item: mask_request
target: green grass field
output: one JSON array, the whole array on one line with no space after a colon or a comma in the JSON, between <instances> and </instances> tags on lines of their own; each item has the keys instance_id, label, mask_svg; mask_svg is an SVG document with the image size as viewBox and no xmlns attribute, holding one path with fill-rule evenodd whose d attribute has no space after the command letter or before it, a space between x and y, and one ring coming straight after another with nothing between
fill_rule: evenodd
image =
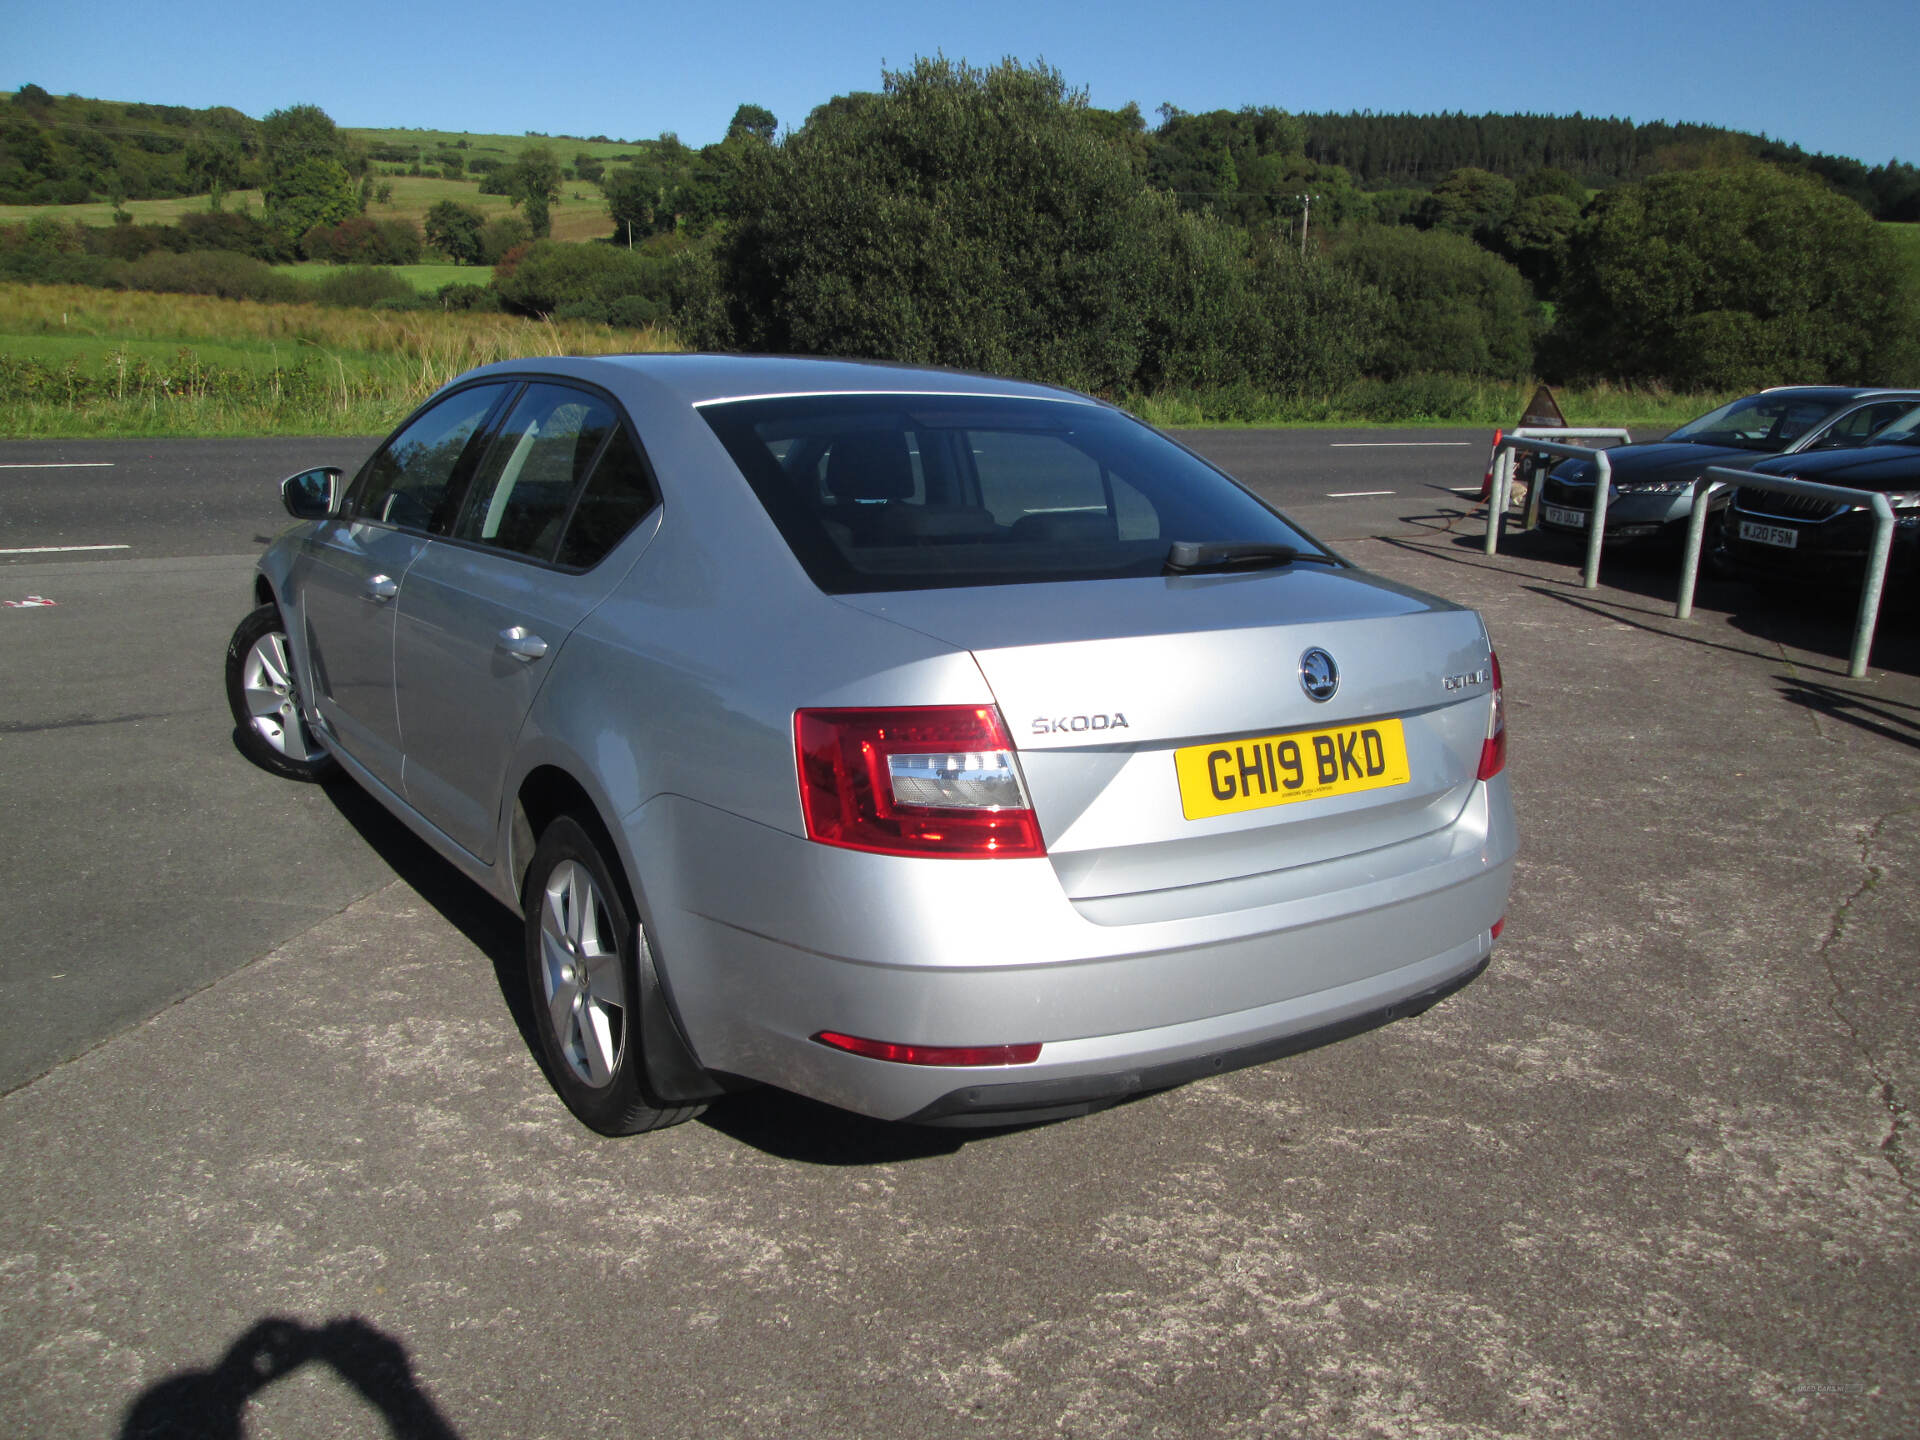
<instances>
[{"instance_id":1,"label":"green grass field","mask_svg":"<svg viewBox=\"0 0 1920 1440\"><path fill-rule=\"evenodd\" d=\"M127 362L141 357L154 364L175 362L185 350L202 364L262 372L298 362L303 356L318 353L318 347L293 341L191 341L162 338L110 338L70 334L8 335L0 336L0 347L9 358L36 361L55 366L74 364L84 369L114 366L122 356ZM328 350L328 360L339 359L354 373L374 373L380 369L379 358L365 352ZM401 367L389 366L398 375Z\"/></svg>"},{"instance_id":2,"label":"green grass field","mask_svg":"<svg viewBox=\"0 0 1920 1440\"><path fill-rule=\"evenodd\" d=\"M494 313L386 312L96 289L0 283L0 437L366 434L382 432L441 384L476 365L514 357L549 354L599 354L678 349L674 336L661 328L633 331L577 321L543 322Z\"/></svg>"},{"instance_id":3,"label":"green grass field","mask_svg":"<svg viewBox=\"0 0 1920 1440\"><path fill-rule=\"evenodd\" d=\"M0 205L0 224L18 224L44 215L64 222L104 227L113 223L113 205L105 200L75 205ZM167 199L127 201L126 208L138 224L161 224L177 222L184 214L205 212L209 207L208 196L202 195ZM239 209L243 204L258 215L263 203L259 190L231 192L226 198L225 209Z\"/></svg>"},{"instance_id":4,"label":"green grass field","mask_svg":"<svg viewBox=\"0 0 1920 1440\"><path fill-rule=\"evenodd\" d=\"M417 291L423 294L431 294L450 284L475 285L484 286L490 282L493 271L491 266L464 266L449 264L428 263L412 265L374 267L386 270L403 278ZM323 262L304 262L278 268L299 280L316 284L330 275L339 273L339 267Z\"/></svg>"},{"instance_id":5,"label":"green grass field","mask_svg":"<svg viewBox=\"0 0 1920 1440\"><path fill-rule=\"evenodd\" d=\"M489 219L514 212L506 196L479 194L477 181L393 175L375 181L393 186L390 202L370 204L367 214L376 219L409 218L422 225L429 208L448 199L477 210ZM571 180L563 184L560 197L551 209L552 239L578 242L611 236L613 225L598 186ZM113 224L113 205L105 201L76 205L26 206L0 204L0 224L17 224L42 216L69 223L102 226ZM137 223L175 223L182 215L208 210L208 197L203 196L129 201L125 207ZM236 209L244 202L256 216L263 205L258 190L229 194L225 208Z\"/></svg>"},{"instance_id":6,"label":"green grass field","mask_svg":"<svg viewBox=\"0 0 1920 1440\"><path fill-rule=\"evenodd\" d=\"M465 159L480 157L504 159L511 162L529 147L546 146L562 165L571 166L575 156L584 152L604 161L644 153L638 144L618 141L594 141L558 136L508 135L416 129L343 128L344 134L369 146L382 145L415 149L430 157L440 149L455 150ZM458 142L465 140L467 148L458 150Z\"/></svg>"}]
</instances>

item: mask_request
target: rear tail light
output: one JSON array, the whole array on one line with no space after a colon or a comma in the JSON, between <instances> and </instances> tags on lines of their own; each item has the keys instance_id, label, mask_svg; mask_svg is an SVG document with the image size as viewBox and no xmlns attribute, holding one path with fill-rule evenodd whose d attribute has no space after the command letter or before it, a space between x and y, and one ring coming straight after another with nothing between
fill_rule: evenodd
<instances>
[{"instance_id":1,"label":"rear tail light","mask_svg":"<svg viewBox=\"0 0 1920 1440\"><path fill-rule=\"evenodd\" d=\"M1044 844L1002 719L993 705L796 711L795 734L801 803L808 837L822 843L881 854L962 858L1031 857L1045 855Z\"/></svg>"},{"instance_id":2,"label":"rear tail light","mask_svg":"<svg viewBox=\"0 0 1920 1440\"><path fill-rule=\"evenodd\" d=\"M1042 1046L1038 1043L986 1046L934 1046L877 1041L824 1030L813 1037L818 1043L863 1057L897 1063L934 1066L964 1066L973 1067L1030 1064L1038 1060Z\"/></svg>"},{"instance_id":3,"label":"rear tail light","mask_svg":"<svg viewBox=\"0 0 1920 1440\"><path fill-rule=\"evenodd\" d=\"M1497 654L1490 651L1490 664L1493 690L1492 705L1487 734L1483 744L1477 775L1480 781L1490 780L1504 769L1507 758L1507 740L1502 676Z\"/></svg>"}]
</instances>

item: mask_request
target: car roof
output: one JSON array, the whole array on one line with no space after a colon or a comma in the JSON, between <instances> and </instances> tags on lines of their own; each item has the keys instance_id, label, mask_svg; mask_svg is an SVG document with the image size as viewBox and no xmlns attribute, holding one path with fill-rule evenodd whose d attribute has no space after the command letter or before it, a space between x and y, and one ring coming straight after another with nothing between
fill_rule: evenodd
<instances>
[{"instance_id":1,"label":"car roof","mask_svg":"<svg viewBox=\"0 0 1920 1440\"><path fill-rule=\"evenodd\" d=\"M1782 386L1770 387L1758 393L1770 395L1798 395L1811 398L1841 400L1856 400L1882 396L1899 396L1920 394L1920 392L1904 387L1827 386Z\"/></svg>"},{"instance_id":2,"label":"car roof","mask_svg":"<svg viewBox=\"0 0 1920 1440\"><path fill-rule=\"evenodd\" d=\"M586 357L531 357L484 368L494 373L564 372L620 389L622 380L640 379L662 388L690 406L737 400L807 395L920 393L1043 399L1093 405L1101 403L1069 389L956 370L879 361L802 357L699 353L691 354L632 354Z\"/></svg>"}]
</instances>

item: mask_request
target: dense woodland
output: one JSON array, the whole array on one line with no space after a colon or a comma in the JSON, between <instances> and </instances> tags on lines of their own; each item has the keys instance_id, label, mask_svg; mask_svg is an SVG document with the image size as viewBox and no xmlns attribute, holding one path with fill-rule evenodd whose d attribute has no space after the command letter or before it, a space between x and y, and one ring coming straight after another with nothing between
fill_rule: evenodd
<instances>
[{"instance_id":1,"label":"dense woodland","mask_svg":"<svg viewBox=\"0 0 1920 1440\"><path fill-rule=\"evenodd\" d=\"M270 263L306 257L352 267L403 264L428 256L493 268L491 281L420 299L377 272L334 287L344 303L495 308L630 327L665 322L694 345L888 357L1016 373L1123 396L1176 391L1219 397L1304 394L1435 376L1593 378L1727 389L1790 380L1920 382L1920 295L1885 223L1920 219L1920 171L1902 162L1873 167L1726 129L1571 116L1294 115L1271 107L1212 112L1099 110L1048 68L922 60L875 91L834 97L786 132L765 108L744 104L718 144L530 137L506 154L450 138L357 140L309 104L251 119L229 109L195 110L53 97L29 84L0 106L0 202L47 204L205 194L208 210L171 225L64 226L47 220L0 229L0 276L288 299ZM379 217L389 177L427 173L510 199L506 216L446 200L415 221ZM545 238L562 186L597 186L615 233L612 242L564 245ZM223 209L225 196L257 188L260 214Z\"/></svg>"}]
</instances>

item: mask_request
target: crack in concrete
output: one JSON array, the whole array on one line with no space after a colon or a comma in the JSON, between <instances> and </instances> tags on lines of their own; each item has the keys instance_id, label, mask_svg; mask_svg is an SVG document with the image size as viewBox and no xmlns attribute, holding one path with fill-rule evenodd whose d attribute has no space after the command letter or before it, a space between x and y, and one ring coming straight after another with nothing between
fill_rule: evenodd
<instances>
[{"instance_id":1,"label":"crack in concrete","mask_svg":"<svg viewBox=\"0 0 1920 1440\"><path fill-rule=\"evenodd\" d=\"M1889 1116L1888 1132L1878 1147L1895 1172L1898 1182L1915 1198L1920 1200L1920 1187L1916 1187L1904 1137L1910 1126L1910 1108L1899 1097L1892 1079L1883 1070L1871 1048L1839 1004L1848 995L1835 969L1831 951L1845 933L1849 910L1857 901L1877 888L1884 876L1884 869L1873 863L1872 857L1886 822L1917 807L1886 812L1875 819L1860 842L1860 863L1867 873L1857 888L1841 902L1833 914L1830 927L1817 952L1825 968L1832 991L1826 1006L1848 1033L1872 1076L1879 1084L1879 1100Z\"/></svg>"}]
</instances>

